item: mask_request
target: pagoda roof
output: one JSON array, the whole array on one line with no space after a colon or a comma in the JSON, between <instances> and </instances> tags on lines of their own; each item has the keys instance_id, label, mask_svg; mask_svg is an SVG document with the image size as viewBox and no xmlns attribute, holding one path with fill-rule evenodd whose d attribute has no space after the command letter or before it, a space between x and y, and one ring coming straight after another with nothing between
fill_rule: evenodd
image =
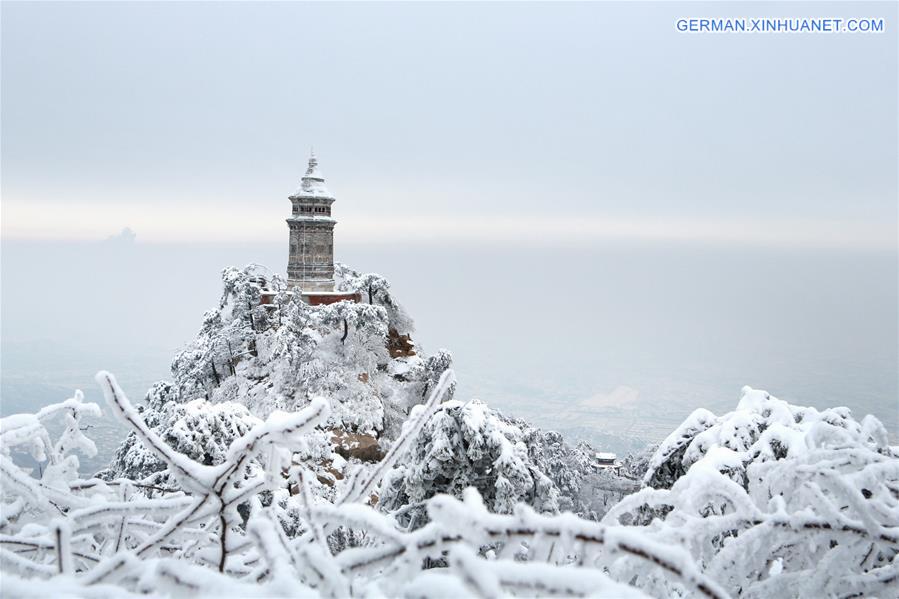
<instances>
[{"instance_id":1,"label":"pagoda roof","mask_svg":"<svg viewBox=\"0 0 899 599\"><path fill-rule=\"evenodd\" d=\"M309 158L307 170L301 181L300 185L290 198L323 198L334 199L324 184L324 178L318 167L318 161L313 151Z\"/></svg>"}]
</instances>

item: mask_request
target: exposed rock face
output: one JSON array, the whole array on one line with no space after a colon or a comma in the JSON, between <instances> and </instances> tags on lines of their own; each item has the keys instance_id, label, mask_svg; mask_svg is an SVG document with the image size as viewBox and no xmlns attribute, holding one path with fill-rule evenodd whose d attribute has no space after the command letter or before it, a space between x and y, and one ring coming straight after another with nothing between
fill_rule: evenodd
<instances>
[{"instance_id":1,"label":"exposed rock face","mask_svg":"<svg viewBox=\"0 0 899 599\"><path fill-rule=\"evenodd\" d=\"M377 438L369 434L349 432L337 429L331 429L331 439L334 446L334 452L348 460L353 458L360 461L367 462L378 462L384 457L384 453L381 449Z\"/></svg>"},{"instance_id":2,"label":"exposed rock face","mask_svg":"<svg viewBox=\"0 0 899 599\"><path fill-rule=\"evenodd\" d=\"M396 329L391 327L388 332L387 347L389 354L391 358L408 357L416 355L413 343L409 334L399 334Z\"/></svg>"}]
</instances>

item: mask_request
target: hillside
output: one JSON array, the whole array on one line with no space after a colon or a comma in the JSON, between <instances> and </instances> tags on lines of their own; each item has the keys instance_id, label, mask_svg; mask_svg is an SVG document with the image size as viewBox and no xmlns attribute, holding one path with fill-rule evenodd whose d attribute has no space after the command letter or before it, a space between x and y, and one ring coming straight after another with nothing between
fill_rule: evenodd
<instances>
[{"instance_id":1,"label":"hillside","mask_svg":"<svg viewBox=\"0 0 899 599\"><path fill-rule=\"evenodd\" d=\"M331 499L353 469L370 469L393 444L413 409L423 403L442 375L452 366L452 355L444 349L428 356L412 339L414 323L390 291L389 281L375 274L362 274L337 264L337 290L359 292L363 301L311 306L287 290L283 280L258 266L223 271L223 292L217 307L205 313L198 335L172 361L172 381L160 381L148 392L140 415L175 450L208 465L221 463L230 444L276 410L297 412L319 395L330 398L330 414L327 422L310 436L310 448L294 458L305 462L318 475L312 485L317 495ZM381 510L402 510L401 521L423 523L423 500L446 491L460 497L463 489L472 485L492 499L495 487L502 489L493 501L495 511L508 513L517 502L525 502L549 514L565 509L593 519L601 516L610 504L635 488L637 483L598 469L589 446L570 447L558 434L543 432L522 421L509 418L480 403L452 401L453 385L412 448L418 470L403 465L388 473ZM131 432L101 477L111 479L123 476L164 486L170 481L164 463ZM409 339L398 349L397 339Z\"/></svg>"}]
</instances>

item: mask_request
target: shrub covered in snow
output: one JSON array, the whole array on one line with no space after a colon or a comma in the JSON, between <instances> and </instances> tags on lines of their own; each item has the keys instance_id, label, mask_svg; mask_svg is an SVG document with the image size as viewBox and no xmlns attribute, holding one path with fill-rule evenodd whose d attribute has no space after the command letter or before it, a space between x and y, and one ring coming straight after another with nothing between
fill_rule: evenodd
<instances>
[{"instance_id":1,"label":"shrub covered in snow","mask_svg":"<svg viewBox=\"0 0 899 599\"><path fill-rule=\"evenodd\" d=\"M650 462L659 448L659 444L648 444L643 449L629 453L621 459L621 474L626 477L635 480L643 480L649 468Z\"/></svg>"},{"instance_id":2,"label":"shrub covered in snow","mask_svg":"<svg viewBox=\"0 0 899 599\"><path fill-rule=\"evenodd\" d=\"M170 384L161 382L155 384L147 394L145 402L138 410L147 425L177 451L209 465L221 462L230 443L247 432L260 420L252 416L244 406L230 402L219 404L212 404L200 398L183 404L172 401L173 390ZM113 478L119 476L135 480L142 480L158 473L165 475L166 464L151 450L142 444L135 433L131 432L117 450L109 469L97 474L102 478Z\"/></svg>"},{"instance_id":3,"label":"shrub covered in snow","mask_svg":"<svg viewBox=\"0 0 899 599\"><path fill-rule=\"evenodd\" d=\"M682 545L727 592L746 597L826 597L895 595L899 587L899 450L889 447L883 425L870 415L858 423L844 407L821 411L791 405L747 386L735 411L719 417L700 409L663 442L650 462L645 481L651 485L623 500L602 520L609 525L627 524L663 542ZM615 566L623 577L643 566L625 561ZM662 593L668 583L660 580L646 587Z\"/></svg>"},{"instance_id":4,"label":"shrub covered in snow","mask_svg":"<svg viewBox=\"0 0 899 599\"><path fill-rule=\"evenodd\" d=\"M804 455L814 448L821 434L841 439L844 445L854 444L886 451L887 434L881 423L871 415L859 422L854 420L848 408L833 408L820 412L814 408L795 406L771 396L767 392L745 387L736 410L719 417L702 408L696 410L672 433L660 445L650 460L644 478L645 484L657 488L669 488L697 462L713 452L717 458L719 470L746 488L748 484L747 467L751 464Z\"/></svg>"},{"instance_id":5,"label":"shrub covered in snow","mask_svg":"<svg viewBox=\"0 0 899 599\"><path fill-rule=\"evenodd\" d=\"M367 504L386 473L411 460L424 433L465 405L454 402L439 409L452 384L447 371L422 406L417 406L380 464L350 476L329 501L314 494L308 437L328 421L329 401L318 398L293 414L275 412L256 422L208 465L174 449L131 405L110 374L97 375L111 409L163 464L172 488L146 496L139 481L78 479L75 450L90 453L94 447L81 431L81 416L98 414L98 408L76 397L32 415L17 415L0 420L0 556L4 595L124 597L134 595L248 597L328 596L529 596L674 597L894 596L899 575L899 460L874 419L853 426L850 416L803 412L811 421L802 440L784 454L754 454L752 442L739 452L723 444L743 436L729 416L714 420L722 433L712 439L669 488L646 488L620 501L600 523L568 514L540 514L520 503L507 514L493 513L474 487L461 490L462 499L439 493L423 502L428 522L412 531ZM526 463L498 421L478 407L461 421L481 436L482 452L499 451ZM46 464L37 477L12 463L10 453L25 447ZM773 399L753 394L739 408L769 418ZM730 454L746 452L758 459L745 463L746 488L732 478L737 461ZM67 422L59 441L52 441L44 423L59 416Z\"/></svg>"},{"instance_id":6,"label":"shrub covered in snow","mask_svg":"<svg viewBox=\"0 0 899 599\"><path fill-rule=\"evenodd\" d=\"M390 282L382 276L374 273L362 274L339 262L335 266L335 282L338 290L359 292L368 304L384 306L388 316L388 325L403 336L414 332L414 322L402 306L390 292Z\"/></svg>"},{"instance_id":7,"label":"shrub covered in snow","mask_svg":"<svg viewBox=\"0 0 899 599\"><path fill-rule=\"evenodd\" d=\"M590 514L603 490L608 493L617 490L613 482L596 468L592 450L586 447L573 448L566 444L558 433L540 431L521 421L508 418L474 399L465 403L458 401L445 402L428 422L414 443L409 457L388 473L381 491L380 505L382 509L394 513L403 525L415 528L426 523L425 501L437 494L445 493L460 497L465 489L474 487L491 510L498 513L511 513L517 503L525 502L539 512L575 511L583 515Z\"/></svg>"}]
</instances>

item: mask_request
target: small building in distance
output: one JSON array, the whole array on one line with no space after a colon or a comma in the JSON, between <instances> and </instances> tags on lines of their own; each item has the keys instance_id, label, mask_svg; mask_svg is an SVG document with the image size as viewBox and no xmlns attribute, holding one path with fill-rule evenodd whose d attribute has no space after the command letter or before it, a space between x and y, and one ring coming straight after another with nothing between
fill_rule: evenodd
<instances>
[{"instance_id":1,"label":"small building in distance","mask_svg":"<svg viewBox=\"0 0 899 599\"><path fill-rule=\"evenodd\" d=\"M603 470L610 470L620 475L621 464L617 459L617 455L612 452L595 452L595 463L597 467Z\"/></svg>"}]
</instances>

